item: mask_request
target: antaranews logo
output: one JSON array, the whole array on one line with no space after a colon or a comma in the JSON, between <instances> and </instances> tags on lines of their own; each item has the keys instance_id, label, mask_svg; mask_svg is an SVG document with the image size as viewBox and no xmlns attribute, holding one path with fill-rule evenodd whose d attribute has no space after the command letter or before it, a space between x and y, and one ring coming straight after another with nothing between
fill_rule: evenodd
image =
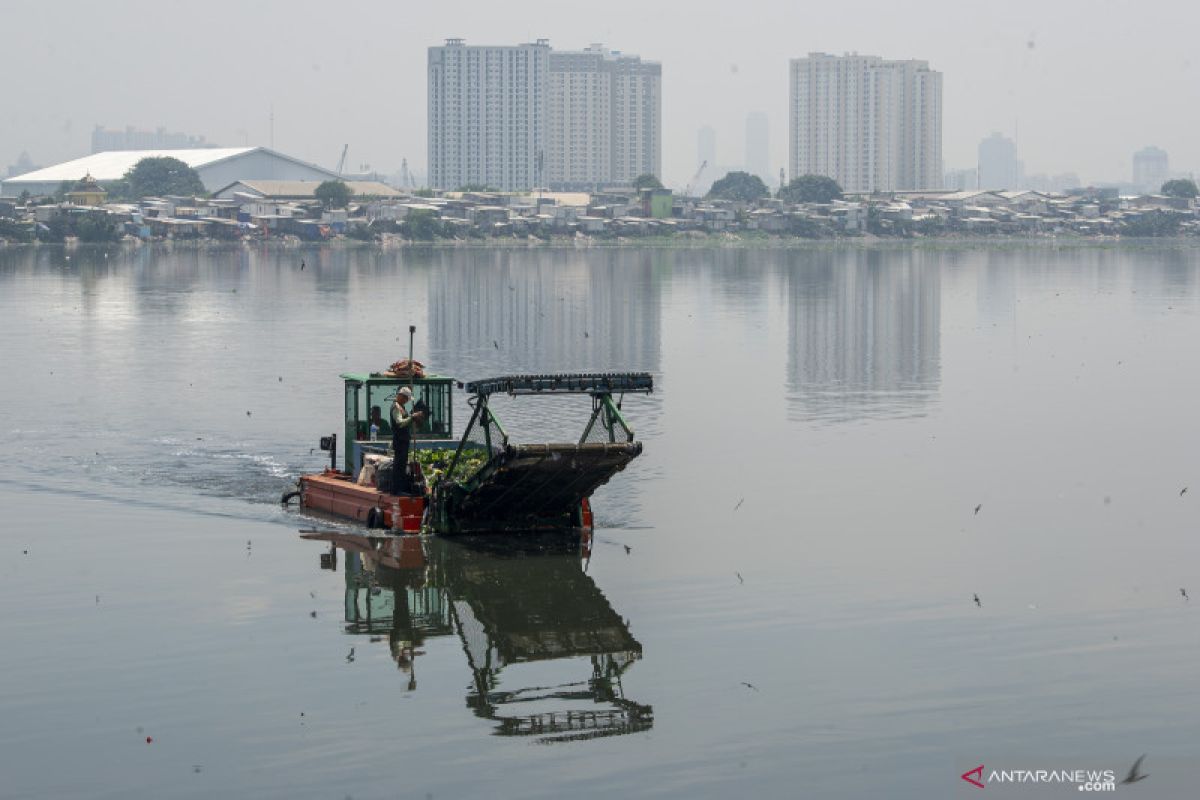
<instances>
[{"instance_id":1,"label":"antaranews logo","mask_svg":"<svg viewBox=\"0 0 1200 800\"><path fill-rule=\"evenodd\" d=\"M1109 770L1077 769L998 769L986 770L984 763L961 774L960 778L975 787L983 789L989 786L1032 784L1062 784L1075 785L1080 792L1107 792L1116 790L1115 771Z\"/></svg>"},{"instance_id":2,"label":"antaranews logo","mask_svg":"<svg viewBox=\"0 0 1200 800\"><path fill-rule=\"evenodd\" d=\"M984 765L982 764L977 767L961 775L962 779L981 789L986 787L982 781L983 777Z\"/></svg>"}]
</instances>

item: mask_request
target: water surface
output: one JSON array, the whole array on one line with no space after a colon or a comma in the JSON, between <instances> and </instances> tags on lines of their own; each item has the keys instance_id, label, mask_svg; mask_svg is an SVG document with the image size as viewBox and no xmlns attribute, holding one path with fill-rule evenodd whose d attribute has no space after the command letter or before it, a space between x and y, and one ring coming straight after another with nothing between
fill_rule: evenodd
<instances>
[{"instance_id":1,"label":"water surface","mask_svg":"<svg viewBox=\"0 0 1200 800\"><path fill-rule=\"evenodd\" d=\"M149 246L136 250L0 249L0 329L6 390L0 394L0 797L730 797L938 797L976 791L957 776L980 763L1011 768L1098 766L1124 771L1143 752L1151 778L1130 788L1152 797L1186 796L1200 723L1198 610L1179 590L1200 592L1196 388L1200 367L1200 257L1183 247L746 250L433 250L187 249ZM599 526L592 541L508 550L437 541L404 554L332 546L299 531L346 531L275 504L297 475L324 464L316 439L341 427L340 372L379 369L406 354L408 324L418 326L417 356L437 372L467 379L521 371L650 370L657 391L625 403L646 452L593 498ZM517 440L567 436L583 424L576 409L514 401L501 410ZM1075 787L989 788L1016 796L1059 796Z\"/></svg>"}]
</instances>

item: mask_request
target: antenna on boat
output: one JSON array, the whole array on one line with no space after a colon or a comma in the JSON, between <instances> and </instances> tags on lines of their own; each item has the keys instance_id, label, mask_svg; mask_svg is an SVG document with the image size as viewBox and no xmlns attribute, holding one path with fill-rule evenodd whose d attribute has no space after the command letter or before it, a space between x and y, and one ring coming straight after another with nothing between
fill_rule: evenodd
<instances>
[{"instance_id":1,"label":"antenna on boat","mask_svg":"<svg viewBox=\"0 0 1200 800\"><path fill-rule=\"evenodd\" d=\"M409 324L409 331L410 338L409 343L409 357L408 361L409 377L409 385L410 397L415 397L415 393L414 378L415 374L414 355L414 339L416 326ZM415 454L417 447L417 440L411 436L411 432L416 429L410 422L410 429L411 452ZM407 464L402 467L407 471L408 467Z\"/></svg>"},{"instance_id":2,"label":"antenna on boat","mask_svg":"<svg viewBox=\"0 0 1200 800\"><path fill-rule=\"evenodd\" d=\"M416 329L416 325L409 325L410 342L409 343L409 368L410 378L409 387L410 391L414 391L414 374L415 372L413 363L414 353L414 338Z\"/></svg>"}]
</instances>

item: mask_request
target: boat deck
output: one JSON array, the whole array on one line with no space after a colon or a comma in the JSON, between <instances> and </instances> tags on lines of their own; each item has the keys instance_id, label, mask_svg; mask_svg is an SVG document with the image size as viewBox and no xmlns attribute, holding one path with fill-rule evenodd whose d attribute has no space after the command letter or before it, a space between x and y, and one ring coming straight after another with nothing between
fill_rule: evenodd
<instances>
[{"instance_id":1,"label":"boat deck","mask_svg":"<svg viewBox=\"0 0 1200 800\"><path fill-rule=\"evenodd\" d=\"M328 470L320 474L305 475L301 478L303 507L312 509L355 520L366 524L372 521L372 509L378 509L383 519L375 521L377 526L410 533L419 533L426 506L426 498L422 496L398 496L383 492L374 486L361 486L345 474Z\"/></svg>"}]
</instances>

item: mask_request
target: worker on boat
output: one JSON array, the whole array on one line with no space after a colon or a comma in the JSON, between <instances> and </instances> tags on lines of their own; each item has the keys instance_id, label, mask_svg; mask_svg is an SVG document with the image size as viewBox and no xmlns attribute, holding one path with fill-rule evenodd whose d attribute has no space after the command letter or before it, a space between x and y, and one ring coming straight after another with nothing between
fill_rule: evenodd
<instances>
[{"instance_id":1,"label":"worker on boat","mask_svg":"<svg viewBox=\"0 0 1200 800\"><path fill-rule=\"evenodd\" d=\"M408 494L410 487L407 471L413 421L419 422L424 418L424 411L415 411L411 415L405 407L412 397L412 389L403 385L397 392L391 410L392 446L394 453L392 472L392 495Z\"/></svg>"}]
</instances>

